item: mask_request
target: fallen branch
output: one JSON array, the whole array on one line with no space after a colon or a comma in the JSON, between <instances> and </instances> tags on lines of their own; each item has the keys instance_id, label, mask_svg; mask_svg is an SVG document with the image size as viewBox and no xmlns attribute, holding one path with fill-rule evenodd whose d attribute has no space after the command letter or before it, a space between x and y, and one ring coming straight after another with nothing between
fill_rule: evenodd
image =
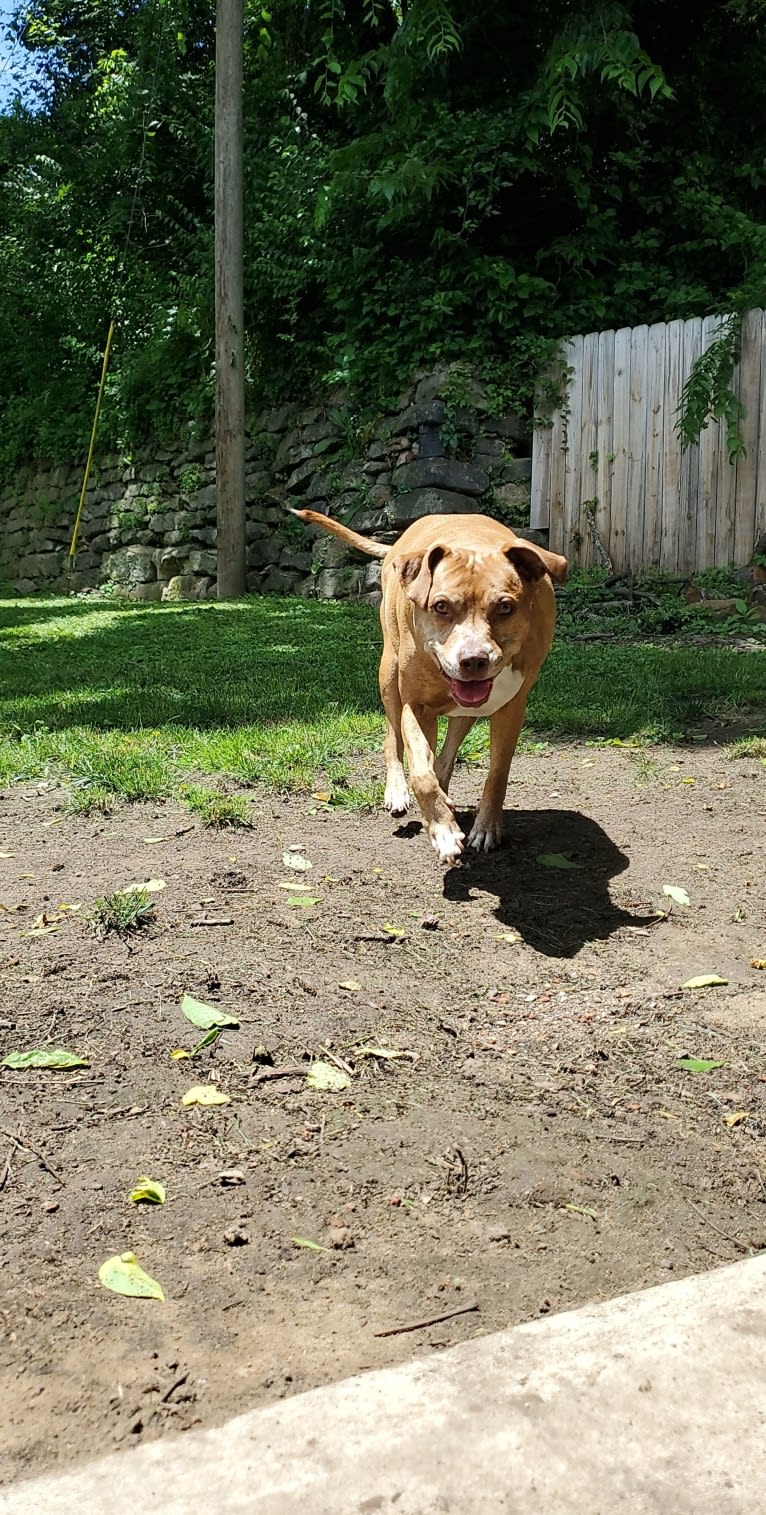
<instances>
[{"instance_id":1,"label":"fallen branch","mask_svg":"<svg viewBox=\"0 0 766 1515\"><path fill-rule=\"evenodd\" d=\"M63 1187L65 1182L61 1176L49 1163L44 1155L25 1138L4 1128L0 1128L0 1133L19 1146L24 1148L36 1156L48 1173Z\"/></svg>"},{"instance_id":2,"label":"fallen branch","mask_svg":"<svg viewBox=\"0 0 766 1515\"><path fill-rule=\"evenodd\" d=\"M463 1314L478 1311L479 1307L478 1301L472 1299L459 1307L428 1318L421 1319L415 1322L400 1325L374 1332L374 1337L385 1337L420 1330L446 1321Z\"/></svg>"},{"instance_id":3,"label":"fallen branch","mask_svg":"<svg viewBox=\"0 0 766 1515\"><path fill-rule=\"evenodd\" d=\"M308 1071L308 1063L299 1065L290 1065L274 1068L265 1067L250 1075L253 1083L258 1083L285 1077L305 1076Z\"/></svg>"}]
</instances>

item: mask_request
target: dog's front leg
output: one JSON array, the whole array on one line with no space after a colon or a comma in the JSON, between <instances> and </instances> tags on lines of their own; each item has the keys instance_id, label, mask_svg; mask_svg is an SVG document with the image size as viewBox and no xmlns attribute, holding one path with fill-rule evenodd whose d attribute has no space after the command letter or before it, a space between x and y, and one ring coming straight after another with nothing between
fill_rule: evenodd
<instances>
[{"instance_id":1,"label":"dog's front leg","mask_svg":"<svg viewBox=\"0 0 766 1515\"><path fill-rule=\"evenodd\" d=\"M522 690L514 699L500 709L490 720L490 768L475 821L468 838L468 846L477 851L489 851L501 845L503 812L510 767L524 719L526 704L526 691Z\"/></svg>"},{"instance_id":2,"label":"dog's front leg","mask_svg":"<svg viewBox=\"0 0 766 1515\"><path fill-rule=\"evenodd\" d=\"M404 703L402 713L402 730L409 766L411 784L426 824L433 847L442 863L450 864L456 861L463 849L464 836L456 821L449 801L441 787L435 771L434 752L437 735L437 718L420 707L416 710L411 706Z\"/></svg>"}]
</instances>

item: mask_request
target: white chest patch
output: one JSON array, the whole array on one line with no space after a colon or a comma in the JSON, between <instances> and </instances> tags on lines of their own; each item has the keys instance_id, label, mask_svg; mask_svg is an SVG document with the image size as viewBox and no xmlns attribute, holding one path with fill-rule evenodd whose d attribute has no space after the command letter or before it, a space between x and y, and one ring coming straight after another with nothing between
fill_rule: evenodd
<instances>
[{"instance_id":1,"label":"white chest patch","mask_svg":"<svg viewBox=\"0 0 766 1515\"><path fill-rule=\"evenodd\" d=\"M454 703L443 713L450 717L456 716L473 717L488 717L493 715L517 695L524 681L524 675L511 667L507 667L495 678L489 698L483 705L467 707Z\"/></svg>"}]
</instances>

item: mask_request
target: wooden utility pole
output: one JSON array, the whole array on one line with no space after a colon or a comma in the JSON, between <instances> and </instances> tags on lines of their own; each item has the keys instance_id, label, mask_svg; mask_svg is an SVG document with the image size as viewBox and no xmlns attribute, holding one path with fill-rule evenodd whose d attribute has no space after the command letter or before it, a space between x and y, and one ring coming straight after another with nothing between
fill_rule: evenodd
<instances>
[{"instance_id":1,"label":"wooden utility pole","mask_svg":"<svg viewBox=\"0 0 766 1515\"><path fill-rule=\"evenodd\" d=\"M246 587L244 334L243 283L243 0L216 0L215 185L216 438L218 599L228 599L244 594Z\"/></svg>"}]
</instances>

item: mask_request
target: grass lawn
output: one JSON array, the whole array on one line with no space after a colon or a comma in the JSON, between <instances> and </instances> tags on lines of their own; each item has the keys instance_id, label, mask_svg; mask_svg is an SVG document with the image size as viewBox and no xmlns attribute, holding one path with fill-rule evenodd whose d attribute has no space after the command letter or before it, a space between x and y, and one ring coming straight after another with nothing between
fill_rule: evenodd
<instances>
[{"instance_id":1,"label":"grass lawn","mask_svg":"<svg viewBox=\"0 0 766 1515\"><path fill-rule=\"evenodd\" d=\"M383 728L376 681L380 636L377 613L366 606L263 598L222 605L213 602L161 606L62 599L0 600L0 782L62 773L72 783L73 804L80 809L108 809L116 798L155 798L183 792L192 808L215 824L241 824L246 815L241 804L228 807L199 785L200 778L216 775L288 788L306 788L321 781L340 803L363 804L375 798L377 786L354 787L351 781L356 757L379 746ZM757 733L766 731L766 652L673 643L583 643L560 636L530 701L526 738L575 735L599 739L670 739L706 717L732 721ZM479 722L466 743L468 757L486 751L489 723Z\"/></svg>"}]
</instances>

